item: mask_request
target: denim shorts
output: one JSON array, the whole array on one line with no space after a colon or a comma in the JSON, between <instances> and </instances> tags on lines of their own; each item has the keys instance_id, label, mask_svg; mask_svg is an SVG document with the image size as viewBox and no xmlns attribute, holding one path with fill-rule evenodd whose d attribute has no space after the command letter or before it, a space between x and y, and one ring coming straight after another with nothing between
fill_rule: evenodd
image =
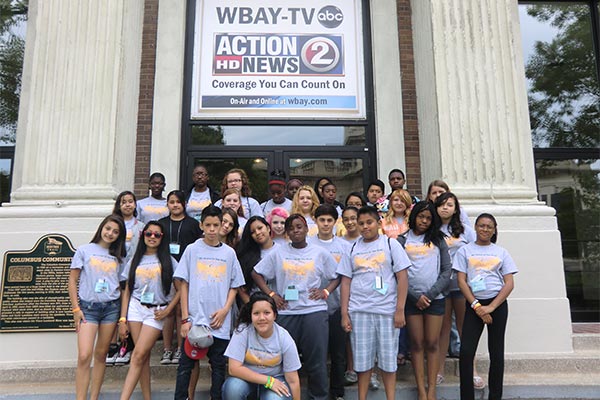
<instances>
[{"instance_id":1,"label":"denim shorts","mask_svg":"<svg viewBox=\"0 0 600 400\"><path fill-rule=\"evenodd\" d=\"M435 299L431 301L430 306L423 310L417 309L416 305L407 300L405 307L405 315L439 315L441 316L445 314L445 299L443 298L441 299Z\"/></svg>"},{"instance_id":2,"label":"denim shorts","mask_svg":"<svg viewBox=\"0 0 600 400\"><path fill-rule=\"evenodd\" d=\"M84 315L84 319L87 323L100 324L112 324L117 322L120 315L120 298L109 302L89 302L80 300L80 308Z\"/></svg>"},{"instance_id":3,"label":"denim shorts","mask_svg":"<svg viewBox=\"0 0 600 400\"><path fill-rule=\"evenodd\" d=\"M458 299L465 298L460 290L455 290L457 291L450 291L448 294L447 298L454 299Z\"/></svg>"}]
</instances>

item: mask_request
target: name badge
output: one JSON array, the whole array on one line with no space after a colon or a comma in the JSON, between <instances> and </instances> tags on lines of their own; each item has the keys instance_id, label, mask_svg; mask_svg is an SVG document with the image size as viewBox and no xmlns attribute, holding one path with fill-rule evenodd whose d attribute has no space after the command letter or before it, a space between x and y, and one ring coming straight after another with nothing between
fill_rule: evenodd
<instances>
[{"instance_id":1,"label":"name badge","mask_svg":"<svg viewBox=\"0 0 600 400\"><path fill-rule=\"evenodd\" d=\"M288 286L284 294L285 300L292 301L297 301L299 298L299 294L298 289L295 288L295 286Z\"/></svg>"},{"instance_id":2,"label":"name badge","mask_svg":"<svg viewBox=\"0 0 600 400\"><path fill-rule=\"evenodd\" d=\"M470 280L469 284L473 292L477 292L486 290L486 285L482 275L480 275Z\"/></svg>"},{"instance_id":3,"label":"name badge","mask_svg":"<svg viewBox=\"0 0 600 400\"><path fill-rule=\"evenodd\" d=\"M108 283L104 280L106 279L98 279L95 286L95 292L98 293L104 293L108 292Z\"/></svg>"},{"instance_id":4,"label":"name badge","mask_svg":"<svg viewBox=\"0 0 600 400\"><path fill-rule=\"evenodd\" d=\"M375 291L381 294L381 295L385 295L387 292L388 288L388 284L382 281L382 278L381 281L381 287L377 287L377 279L373 287L374 291Z\"/></svg>"},{"instance_id":5,"label":"name badge","mask_svg":"<svg viewBox=\"0 0 600 400\"><path fill-rule=\"evenodd\" d=\"M170 243L169 246L170 254L179 255L180 251L180 244L176 243Z\"/></svg>"},{"instance_id":6,"label":"name badge","mask_svg":"<svg viewBox=\"0 0 600 400\"><path fill-rule=\"evenodd\" d=\"M141 296L140 301L141 303L152 304L154 303L154 293L150 292L144 292Z\"/></svg>"},{"instance_id":7,"label":"name badge","mask_svg":"<svg viewBox=\"0 0 600 400\"><path fill-rule=\"evenodd\" d=\"M379 289L383 288L384 284L383 281L383 277L381 276L376 276L375 279L374 287L375 289Z\"/></svg>"}]
</instances>

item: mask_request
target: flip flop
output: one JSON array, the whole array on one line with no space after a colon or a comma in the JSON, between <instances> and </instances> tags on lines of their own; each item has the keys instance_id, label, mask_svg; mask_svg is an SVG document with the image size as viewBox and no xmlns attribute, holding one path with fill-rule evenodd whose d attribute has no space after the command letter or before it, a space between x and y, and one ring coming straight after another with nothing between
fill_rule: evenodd
<instances>
[{"instance_id":1,"label":"flip flop","mask_svg":"<svg viewBox=\"0 0 600 400\"><path fill-rule=\"evenodd\" d=\"M485 381L479 376L475 375L474 377L473 375L473 384L475 389L484 389L486 385Z\"/></svg>"},{"instance_id":2,"label":"flip flop","mask_svg":"<svg viewBox=\"0 0 600 400\"><path fill-rule=\"evenodd\" d=\"M444 383L444 381L445 379L443 375L437 374L436 381L436 385L442 385L440 384Z\"/></svg>"}]
</instances>

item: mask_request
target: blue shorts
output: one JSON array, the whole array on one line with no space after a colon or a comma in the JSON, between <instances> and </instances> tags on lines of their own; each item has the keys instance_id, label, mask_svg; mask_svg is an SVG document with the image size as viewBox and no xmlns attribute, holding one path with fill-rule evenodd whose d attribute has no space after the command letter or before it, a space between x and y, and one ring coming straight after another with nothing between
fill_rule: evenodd
<instances>
[{"instance_id":1,"label":"blue shorts","mask_svg":"<svg viewBox=\"0 0 600 400\"><path fill-rule=\"evenodd\" d=\"M423 310L417 309L416 305L407 300L405 307L405 315L436 315L443 316L445 313L445 299L444 298L440 299L435 299L431 301L430 306Z\"/></svg>"},{"instance_id":2,"label":"blue shorts","mask_svg":"<svg viewBox=\"0 0 600 400\"><path fill-rule=\"evenodd\" d=\"M118 321L120 314L120 298L109 302L88 302L80 299L80 308L84 315L84 320L88 323L97 324L113 324Z\"/></svg>"},{"instance_id":3,"label":"blue shorts","mask_svg":"<svg viewBox=\"0 0 600 400\"><path fill-rule=\"evenodd\" d=\"M461 291L459 290L454 291L454 290L449 292L447 298L454 299L459 299L464 298L464 297Z\"/></svg>"}]
</instances>

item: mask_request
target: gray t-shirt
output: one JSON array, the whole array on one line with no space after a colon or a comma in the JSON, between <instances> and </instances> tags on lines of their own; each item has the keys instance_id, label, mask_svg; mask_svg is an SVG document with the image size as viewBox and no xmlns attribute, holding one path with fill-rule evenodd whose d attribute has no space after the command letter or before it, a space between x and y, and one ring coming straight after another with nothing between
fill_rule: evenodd
<instances>
[{"instance_id":1,"label":"gray t-shirt","mask_svg":"<svg viewBox=\"0 0 600 400\"><path fill-rule=\"evenodd\" d=\"M204 325L209 326L211 321L210 316L217 311L225 306L229 289L239 287L245 284L242 271L233 249L226 245L215 247L206 244L202 238L187 247L179 261L179 265L175 272L174 277L185 281L189 283L188 301L189 315L192 319L193 325ZM229 312L221 328L212 332L214 336L223 339L228 340L230 336L231 318L231 312Z\"/></svg>"},{"instance_id":2,"label":"gray t-shirt","mask_svg":"<svg viewBox=\"0 0 600 400\"><path fill-rule=\"evenodd\" d=\"M202 192L198 192L194 189L191 190L190 196L186 204L186 211L187 215L200 221L200 217L203 209L212 204L210 193L210 191L207 187L206 190Z\"/></svg>"},{"instance_id":3,"label":"gray t-shirt","mask_svg":"<svg viewBox=\"0 0 600 400\"><path fill-rule=\"evenodd\" d=\"M379 235L378 239L367 243L361 236L354 244L350 255L351 263L340 263L337 270L338 274L351 278L349 306L349 312L360 312L387 315L391 315L396 311L397 295L397 282L394 274L410 267L411 263L406 253L400 244L384 235ZM382 285L376 289L377 280L381 281Z\"/></svg>"},{"instance_id":4,"label":"gray t-shirt","mask_svg":"<svg viewBox=\"0 0 600 400\"><path fill-rule=\"evenodd\" d=\"M475 297L480 300L494 298L499 292L504 285L504 275L518 273L517 267L509 253L503 248L493 243L486 246L480 246L473 242L461 247L456 253L453 264L453 269L467 274L467 281Z\"/></svg>"},{"instance_id":5,"label":"gray t-shirt","mask_svg":"<svg viewBox=\"0 0 600 400\"><path fill-rule=\"evenodd\" d=\"M244 216L247 220L252 216L264 216L261 208L259 203L252 197L247 197L241 196L241 204L243 208ZM222 200L218 200L214 205L222 209Z\"/></svg>"},{"instance_id":6,"label":"gray t-shirt","mask_svg":"<svg viewBox=\"0 0 600 400\"><path fill-rule=\"evenodd\" d=\"M79 281L79 298L84 301L91 302L107 302L115 300L120 297L119 277L123 267L115 256L110 255L109 250L95 243L89 243L79 247L72 259L70 269L81 269Z\"/></svg>"},{"instance_id":7,"label":"gray t-shirt","mask_svg":"<svg viewBox=\"0 0 600 400\"><path fill-rule=\"evenodd\" d=\"M174 286L171 284L170 293L166 296L163 290L161 274L162 269L157 255L143 255L136 270L134 288L132 296L143 303L159 305L169 303L172 299L174 295ZM131 266L131 261L129 261L123 270L121 276L121 280L124 281L128 279ZM174 272L178 265L175 259L171 256L171 260L173 267Z\"/></svg>"},{"instance_id":8,"label":"gray t-shirt","mask_svg":"<svg viewBox=\"0 0 600 400\"><path fill-rule=\"evenodd\" d=\"M349 253L352 245L348 242L338 237L333 236L332 240L324 241L315 236L308 239L309 242L326 250L333 256L338 266L341 262L350 263ZM339 286L330 295L327 300L328 312L331 315L340 308L340 289ZM324 288L328 286L329 281L323 281L321 287Z\"/></svg>"},{"instance_id":9,"label":"gray t-shirt","mask_svg":"<svg viewBox=\"0 0 600 400\"><path fill-rule=\"evenodd\" d=\"M152 195L137 202L137 208L138 218L144 225L150 221L154 220L158 221L160 219L169 215L169 211L167 205L167 199L155 199Z\"/></svg>"},{"instance_id":10,"label":"gray t-shirt","mask_svg":"<svg viewBox=\"0 0 600 400\"><path fill-rule=\"evenodd\" d=\"M451 259L453 259L458 249L468 243L476 241L476 235L473 229L468 226L463 224L464 232L457 238L451 235L447 224L443 224L440 229L446 236L445 241L448 247L448 252ZM457 280L457 275L453 272L451 275L449 286L449 291L459 291Z\"/></svg>"},{"instance_id":11,"label":"gray t-shirt","mask_svg":"<svg viewBox=\"0 0 600 400\"><path fill-rule=\"evenodd\" d=\"M410 229L406 236L405 250L411 261L413 266L408 272L409 284L409 290L421 294L428 292L431 287L435 284L440 274L440 249L431 242L428 246L424 242L424 235L416 235ZM440 293L434 298L439 299L444 298L444 295Z\"/></svg>"},{"instance_id":12,"label":"gray t-shirt","mask_svg":"<svg viewBox=\"0 0 600 400\"><path fill-rule=\"evenodd\" d=\"M260 205L262 211L265 216L271 212L274 208L281 208L285 209L288 213L291 213L292 206L292 202L289 198L285 198L283 203L282 204L278 204L274 203L272 199L269 199L269 200L262 203Z\"/></svg>"},{"instance_id":13,"label":"gray t-shirt","mask_svg":"<svg viewBox=\"0 0 600 400\"><path fill-rule=\"evenodd\" d=\"M126 233L126 256L124 264L131 260L135 252L140 239L141 233L143 231L144 225L141 221L136 218L132 218L125 221Z\"/></svg>"},{"instance_id":14,"label":"gray t-shirt","mask_svg":"<svg viewBox=\"0 0 600 400\"><path fill-rule=\"evenodd\" d=\"M262 338L256 331L253 325L241 325L238 329L234 330L231 340L224 354L227 357L242 362L244 366L258 373L270 376L277 376L285 373L299 370L301 366L297 349L295 343L289 333L282 327L274 323L274 327L273 334L268 338Z\"/></svg>"},{"instance_id":15,"label":"gray t-shirt","mask_svg":"<svg viewBox=\"0 0 600 400\"><path fill-rule=\"evenodd\" d=\"M287 309L278 311L282 315L299 315L328 310L326 300L309 300L309 289L320 288L322 279L329 280L337 278L335 259L325 250L309 243L306 247L299 249L295 248L290 244L279 246L264 258L255 266L254 270L268 280L276 279L277 292L288 301Z\"/></svg>"}]
</instances>

